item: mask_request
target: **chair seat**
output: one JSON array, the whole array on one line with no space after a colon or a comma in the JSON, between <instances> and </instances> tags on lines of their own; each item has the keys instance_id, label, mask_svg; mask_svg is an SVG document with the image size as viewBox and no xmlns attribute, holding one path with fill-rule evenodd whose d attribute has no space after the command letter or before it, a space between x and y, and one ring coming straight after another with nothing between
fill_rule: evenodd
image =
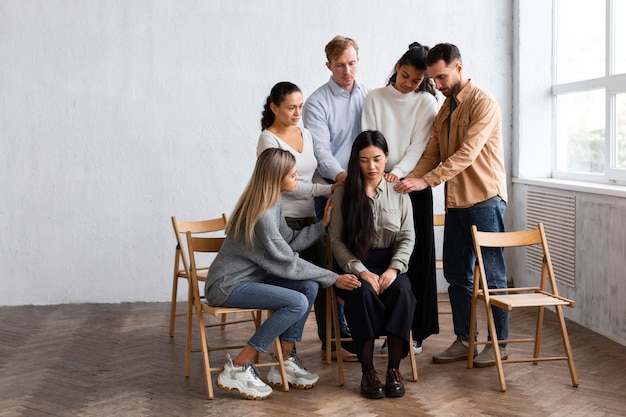
<instances>
[{"instance_id":1,"label":"chair seat","mask_svg":"<svg viewBox=\"0 0 626 417\"><path fill-rule=\"evenodd\" d=\"M205 281L207 276L208 276L208 268L203 268L198 270L197 274L199 282L200 281ZM188 278L189 276L186 271L182 270L181 269L178 273L178 277L181 278Z\"/></svg>"},{"instance_id":2,"label":"chair seat","mask_svg":"<svg viewBox=\"0 0 626 417\"><path fill-rule=\"evenodd\" d=\"M519 307L557 306L558 305L572 307L574 303L573 301L555 297L546 294L538 293L527 293L523 294L491 295L491 304L503 309L508 310Z\"/></svg>"},{"instance_id":3,"label":"chair seat","mask_svg":"<svg viewBox=\"0 0 626 417\"><path fill-rule=\"evenodd\" d=\"M202 302L202 309L204 313L210 314L216 317L224 314L235 313L258 313L263 310L256 308L235 308L219 306L212 306Z\"/></svg>"}]
</instances>

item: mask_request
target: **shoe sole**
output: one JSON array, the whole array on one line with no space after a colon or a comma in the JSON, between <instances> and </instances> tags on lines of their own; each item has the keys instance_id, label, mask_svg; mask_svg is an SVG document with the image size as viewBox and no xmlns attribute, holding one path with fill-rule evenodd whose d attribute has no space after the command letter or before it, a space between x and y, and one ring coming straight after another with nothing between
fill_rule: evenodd
<instances>
[{"instance_id":1,"label":"shoe sole","mask_svg":"<svg viewBox=\"0 0 626 417\"><path fill-rule=\"evenodd\" d=\"M369 394L362 391L361 390L361 395L369 399L380 399L385 397L385 393L384 392L373 394Z\"/></svg>"},{"instance_id":2,"label":"shoe sole","mask_svg":"<svg viewBox=\"0 0 626 417\"><path fill-rule=\"evenodd\" d=\"M287 376L289 386L296 389L305 390L313 388L319 380L319 378L315 381L310 383L300 384L296 383L292 381L289 381L289 377ZM283 384L282 379L280 379L276 381L271 381L268 375L268 385L272 387L273 388L283 388Z\"/></svg>"},{"instance_id":3,"label":"shoe sole","mask_svg":"<svg viewBox=\"0 0 626 417\"><path fill-rule=\"evenodd\" d=\"M434 363L449 363L458 361L467 360L468 359L468 355L462 355L464 356L450 357L436 357L434 355L432 359Z\"/></svg>"},{"instance_id":4,"label":"shoe sole","mask_svg":"<svg viewBox=\"0 0 626 417\"><path fill-rule=\"evenodd\" d=\"M315 382L311 384L295 384L291 382L289 382L289 386L296 389L305 390L313 388L318 381ZM268 381L268 385L269 385L273 388L282 388L284 383L280 382L272 382Z\"/></svg>"},{"instance_id":5,"label":"shoe sole","mask_svg":"<svg viewBox=\"0 0 626 417\"><path fill-rule=\"evenodd\" d=\"M216 381L216 385L223 390L228 391L235 390L239 392L241 396L242 397L249 400L261 400L265 399L271 395L271 392L266 395L255 395L246 393L243 391L238 387L231 387L224 385L217 380Z\"/></svg>"},{"instance_id":6,"label":"shoe sole","mask_svg":"<svg viewBox=\"0 0 626 417\"><path fill-rule=\"evenodd\" d=\"M405 391L403 390L401 391L387 393L386 391L385 395L388 397L393 398L403 397L405 395Z\"/></svg>"},{"instance_id":7,"label":"shoe sole","mask_svg":"<svg viewBox=\"0 0 626 417\"><path fill-rule=\"evenodd\" d=\"M473 366L477 368L484 368L488 367L495 366L495 358L493 361L479 362L474 361ZM501 360L506 360L508 359L508 355L506 355L501 357Z\"/></svg>"}]
</instances>

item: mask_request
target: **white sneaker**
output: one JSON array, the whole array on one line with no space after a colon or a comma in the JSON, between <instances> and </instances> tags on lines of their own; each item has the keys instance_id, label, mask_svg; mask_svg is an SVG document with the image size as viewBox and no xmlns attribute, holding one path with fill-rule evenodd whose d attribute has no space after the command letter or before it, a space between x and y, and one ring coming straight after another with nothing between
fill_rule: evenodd
<instances>
[{"instance_id":1,"label":"white sneaker","mask_svg":"<svg viewBox=\"0 0 626 417\"><path fill-rule=\"evenodd\" d=\"M421 342L414 340L413 343L413 352L414 354L418 354L422 353L422 347ZM380 353L383 354L387 354L388 352L388 346L387 339L385 339L381 347L380 348Z\"/></svg>"},{"instance_id":2,"label":"white sneaker","mask_svg":"<svg viewBox=\"0 0 626 417\"><path fill-rule=\"evenodd\" d=\"M319 376L306 370L302 365L298 356L294 354L293 356L286 360L284 362L288 383L298 389L310 389L318 382ZM283 386L283 382L281 376L279 368L272 366L268 373L267 379L269 384L273 387L278 388Z\"/></svg>"},{"instance_id":3,"label":"white sneaker","mask_svg":"<svg viewBox=\"0 0 626 417\"><path fill-rule=\"evenodd\" d=\"M224 366L224 370L219 375L216 381L217 386L227 391L234 389L238 390L243 398L255 400L258 399L265 399L272 393L272 389L260 379L260 375L258 370L253 363L248 363L242 366L234 366L231 356L227 354L227 361Z\"/></svg>"}]
</instances>

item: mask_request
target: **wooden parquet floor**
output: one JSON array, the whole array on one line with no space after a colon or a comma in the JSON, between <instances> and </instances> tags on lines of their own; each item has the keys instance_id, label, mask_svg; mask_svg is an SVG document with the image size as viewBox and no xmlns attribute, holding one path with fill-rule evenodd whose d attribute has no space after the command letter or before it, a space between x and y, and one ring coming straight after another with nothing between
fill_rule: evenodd
<instances>
[{"instance_id":1,"label":"wooden parquet floor","mask_svg":"<svg viewBox=\"0 0 626 417\"><path fill-rule=\"evenodd\" d=\"M309 319L303 342L298 345L298 351L309 369L321 376L320 382L311 390L276 391L265 401L246 401L235 392L225 392L216 387L214 401L207 400L199 353L192 356L192 377L184 378L184 319L179 319L175 338L168 336L169 303L129 303L112 305L92 304L75 305L0 307L0 415L8 417L71 416L296 416L626 416L626 348L575 324L568 323L580 384L578 388L572 387L565 361L533 364L511 364L505 367L508 389L506 393L499 392L495 368L466 369L466 363L436 364L431 362L432 354L447 347L453 339L451 314L440 314L441 333L425 340L423 353L418 356L419 382L406 382L407 395L399 399L368 400L359 396L360 366L356 363L346 363L346 386L338 387L335 365L322 364L313 316ZM554 314L547 313L543 351L560 355L558 334ZM532 328L533 314L515 312L511 318L511 328ZM228 335L244 336L250 333L250 322L230 329ZM522 345L510 346L510 357L529 348ZM223 352L211 357L215 364L224 362ZM410 375L410 364L405 360L402 365L404 375ZM481 332L486 327L481 319ZM380 369L386 368L381 359Z\"/></svg>"}]
</instances>

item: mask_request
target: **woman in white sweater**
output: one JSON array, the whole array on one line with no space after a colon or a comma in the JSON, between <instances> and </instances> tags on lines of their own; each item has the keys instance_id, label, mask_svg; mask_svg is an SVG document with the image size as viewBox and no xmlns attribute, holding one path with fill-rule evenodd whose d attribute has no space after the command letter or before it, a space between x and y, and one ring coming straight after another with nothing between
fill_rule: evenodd
<instances>
[{"instance_id":1,"label":"woman in white sweater","mask_svg":"<svg viewBox=\"0 0 626 417\"><path fill-rule=\"evenodd\" d=\"M429 48L415 41L397 62L386 86L371 91L366 98L362 116L362 129L367 130L377 130L383 133L388 142L389 152L385 178L388 182L395 182L405 177L414 168L421 156L430 138L433 121L439 108L434 87L427 76L425 60ZM413 322L414 353L420 353L422 349L422 341L430 335L439 332L438 320L433 221L433 203L432 190L428 188L422 191L410 193L413 209L416 242L407 273L412 285L412 289L417 301ZM382 351L386 352L386 345L382 345Z\"/></svg>"}]
</instances>

